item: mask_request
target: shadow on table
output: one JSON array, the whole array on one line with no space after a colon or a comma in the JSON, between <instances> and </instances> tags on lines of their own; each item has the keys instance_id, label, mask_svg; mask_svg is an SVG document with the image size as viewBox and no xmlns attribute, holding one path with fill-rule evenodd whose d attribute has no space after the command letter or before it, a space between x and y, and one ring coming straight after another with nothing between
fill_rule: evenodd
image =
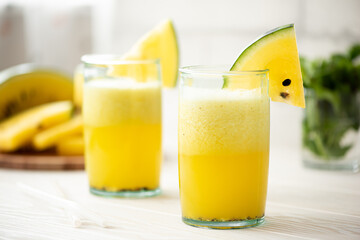
<instances>
[{"instance_id":1,"label":"shadow on table","mask_svg":"<svg viewBox=\"0 0 360 240\"><path fill-rule=\"evenodd\" d=\"M287 216L267 216L264 224L260 226L259 230L271 232L284 235L307 238L323 238L340 239L348 237L360 236L360 222L358 216L347 216L339 214L320 213L312 212L314 213L290 214Z\"/></svg>"},{"instance_id":2,"label":"shadow on table","mask_svg":"<svg viewBox=\"0 0 360 240\"><path fill-rule=\"evenodd\" d=\"M161 200L179 200L179 195L178 191L166 189L167 190L162 190L160 195L159 195L153 198L155 198Z\"/></svg>"}]
</instances>

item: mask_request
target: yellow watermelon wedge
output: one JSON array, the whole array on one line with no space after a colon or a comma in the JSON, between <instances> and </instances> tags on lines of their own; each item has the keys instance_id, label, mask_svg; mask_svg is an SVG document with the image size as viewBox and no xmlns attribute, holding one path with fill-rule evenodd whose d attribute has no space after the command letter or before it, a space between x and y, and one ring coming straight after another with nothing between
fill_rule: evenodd
<instances>
[{"instance_id":1,"label":"yellow watermelon wedge","mask_svg":"<svg viewBox=\"0 0 360 240\"><path fill-rule=\"evenodd\" d=\"M304 94L302 77L294 27L294 24L289 24L274 29L266 33L261 37L255 41L242 52L231 68L231 71L244 71L269 69L269 94L272 101L282 102L304 108L305 106ZM236 88L236 83L232 83L225 78L224 87L229 88Z\"/></svg>"},{"instance_id":2,"label":"yellow watermelon wedge","mask_svg":"<svg viewBox=\"0 0 360 240\"><path fill-rule=\"evenodd\" d=\"M168 19L158 24L154 29L153 29L142 37L138 41L122 58L122 60L142 60L159 59L161 64L162 82L164 87L175 87L177 79L179 63L179 56L178 45L176 36L175 29L171 20ZM116 66L114 70L114 75L124 75L124 70L120 68L116 69Z\"/></svg>"}]
</instances>

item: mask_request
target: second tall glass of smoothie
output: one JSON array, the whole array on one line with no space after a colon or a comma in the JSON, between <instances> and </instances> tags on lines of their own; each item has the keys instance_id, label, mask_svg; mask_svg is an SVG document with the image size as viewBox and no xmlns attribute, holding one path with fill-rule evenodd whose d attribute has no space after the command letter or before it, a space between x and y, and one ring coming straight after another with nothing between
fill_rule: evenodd
<instances>
[{"instance_id":1,"label":"second tall glass of smoothie","mask_svg":"<svg viewBox=\"0 0 360 240\"><path fill-rule=\"evenodd\" d=\"M161 93L160 68L158 60L134 61L121 61L117 56L99 55L87 55L82 58L85 66L84 74L85 76L83 106L86 169L88 176L91 192L98 195L107 196L130 197L145 197L160 194L159 182L162 157L161 142Z\"/></svg>"},{"instance_id":2,"label":"second tall glass of smoothie","mask_svg":"<svg viewBox=\"0 0 360 240\"><path fill-rule=\"evenodd\" d=\"M183 221L192 226L224 229L229 228L238 228L258 225L264 221L265 207L267 188L269 152L269 107L268 84L268 71L236 72L226 71L227 67L217 66L195 66L180 69L180 77L179 132L179 171L180 193ZM226 87L231 84L231 89Z\"/></svg>"}]
</instances>

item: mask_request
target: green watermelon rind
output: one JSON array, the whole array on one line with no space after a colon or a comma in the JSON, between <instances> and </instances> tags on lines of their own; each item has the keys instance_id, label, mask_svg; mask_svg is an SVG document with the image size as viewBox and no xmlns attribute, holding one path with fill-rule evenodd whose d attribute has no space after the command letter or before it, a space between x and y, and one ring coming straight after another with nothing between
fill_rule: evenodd
<instances>
[{"instance_id":1,"label":"green watermelon rind","mask_svg":"<svg viewBox=\"0 0 360 240\"><path fill-rule=\"evenodd\" d=\"M68 80L71 84L72 82L72 77L67 74L50 66L43 66L39 64L31 63L25 63L23 64L18 65L2 70L0 73L0 84L6 83L7 81L11 81L12 78L17 76L20 75L32 73L38 73L55 74L64 79L64 80Z\"/></svg>"},{"instance_id":2,"label":"green watermelon rind","mask_svg":"<svg viewBox=\"0 0 360 240\"><path fill-rule=\"evenodd\" d=\"M172 20L169 20L171 29L174 39L176 47L176 57L177 55L176 64L176 69L180 68L179 67L179 62L180 58L179 54L179 47L178 40L175 28ZM175 73L173 83L170 87L169 85L170 89L172 87L176 87L178 78L178 69Z\"/></svg>"}]
</instances>

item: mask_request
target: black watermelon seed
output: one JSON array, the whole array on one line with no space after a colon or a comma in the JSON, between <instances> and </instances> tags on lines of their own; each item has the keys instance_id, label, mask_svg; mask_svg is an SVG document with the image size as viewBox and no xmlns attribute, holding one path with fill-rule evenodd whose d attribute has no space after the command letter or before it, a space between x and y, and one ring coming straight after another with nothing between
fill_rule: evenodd
<instances>
[{"instance_id":1,"label":"black watermelon seed","mask_svg":"<svg viewBox=\"0 0 360 240\"><path fill-rule=\"evenodd\" d=\"M280 95L281 97L285 99L286 98L290 95L289 94L285 92L281 92Z\"/></svg>"},{"instance_id":2,"label":"black watermelon seed","mask_svg":"<svg viewBox=\"0 0 360 240\"><path fill-rule=\"evenodd\" d=\"M283 86L289 86L291 84L291 80L289 79L285 79L282 83Z\"/></svg>"}]
</instances>

